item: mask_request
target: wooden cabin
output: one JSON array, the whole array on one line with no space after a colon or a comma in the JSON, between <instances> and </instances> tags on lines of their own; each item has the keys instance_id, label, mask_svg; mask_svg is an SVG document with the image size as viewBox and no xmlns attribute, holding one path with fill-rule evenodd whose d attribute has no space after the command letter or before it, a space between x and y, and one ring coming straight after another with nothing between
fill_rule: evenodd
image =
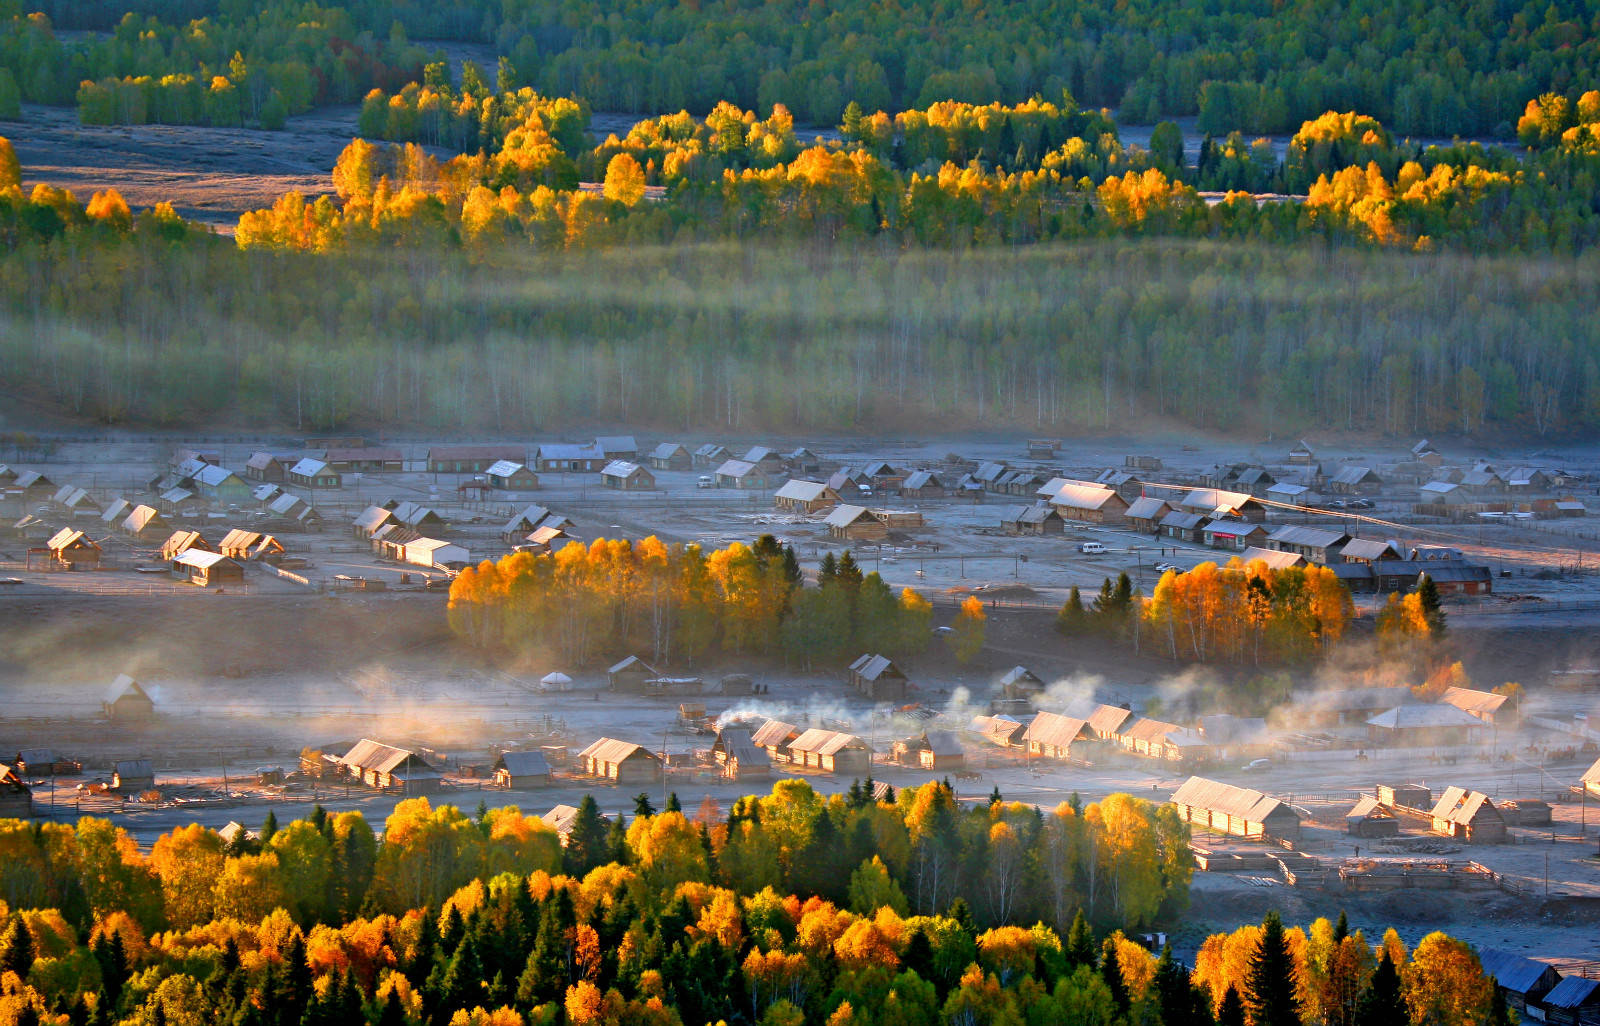
<instances>
[{"instance_id":1,"label":"wooden cabin","mask_svg":"<svg viewBox=\"0 0 1600 1026\"><path fill-rule=\"evenodd\" d=\"M653 473L639 464L623 460L614 460L606 465L601 472L602 483L608 488L625 491L642 491L653 490L656 484Z\"/></svg>"},{"instance_id":2,"label":"wooden cabin","mask_svg":"<svg viewBox=\"0 0 1600 1026\"><path fill-rule=\"evenodd\" d=\"M10 765L0 764L0 820L9 819L27 819L32 817L32 792Z\"/></svg>"},{"instance_id":3,"label":"wooden cabin","mask_svg":"<svg viewBox=\"0 0 1600 1026\"><path fill-rule=\"evenodd\" d=\"M830 773L869 775L871 771L871 748L861 739L856 736L823 728L812 728L799 735L789 746L793 763Z\"/></svg>"},{"instance_id":4,"label":"wooden cabin","mask_svg":"<svg viewBox=\"0 0 1600 1026\"><path fill-rule=\"evenodd\" d=\"M362 739L338 761L342 772L375 789L395 792L408 796L438 793L442 785L442 774L415 753L380 743L370 739Z\"/></svg>"},{"instance_id":5,"label":"wooden cabin","mask_svg":"<svg viewBox=\"0 0 1600 1026\"><path fill-rule=\"evenodd\" d=\"M644 693L646 682L660 676L656 670L635 656L629 656L608 668L607 675L609 688L613 691L640 694Z\"/></svg>"},{"instance_id":6,"label":"wooden cabin","mask_svg":"<svg viewBox=\"0 0 1600 1026\"><path fill-rule=\"evenodd\" d=\"M1393 812L1380 803L1376 797L1369 795L1361 798L1345 817L1347 834L1354 837L1369 838L1394 837L1399 835L1400 831L1399 823Z\"/></svg>"},{"instance_id":7,"label":"wooden cabin","mask_svg":"<svg viewBox=\"0 0 1600 1026\"><path fill-rule=\"evenodd\" d=\"M111 788L120 792L131 793L141 793L155 788L155 772L153 768L153 760L146 758L116 761L113 765Z\"/></svg>"},{"instance_id":8,"label":"wooden cabin","mask_svg":"<svg viewBox=\"0 0 1600 1026\"><path fill-rule=\"evenodd\" d=\"M578 757L584 774L589 777L608 780L621 787L646 786L660 785L663 770L659 756L640 745L615 739L602 737L580 752Z\"/></svg>"},{"instance_id":9,"label":"wooden cabin","mask_svg":"<svg viewBox=\"0 0 1600 1026\"><path fill-rule=\"evenodd\" d=\"M679 443L665 442L658 445L651 453L648 459L651 466L657 470L686 471L693 467L693 456L686 447Z\"/></svg>"},{"instance_id":10,"label":"wooden cabin","mask_svg":"<svg viewBox=\"0 0 1600 1026\"><path fill-rule=\"evenodd\" d=\"M512 751L502 753L493 766L494 784L511 789L526 789L551 786L552 782L552 771L545 753L541 751Z\"/></svg>"},{"instance_id":11,"label":"wooden cabin","mask_svg":"<svg viewBox=\"0 0 1600 1026\"><path fill-rule=\"evenodd\" d=\"M834 501L829 495L827 485L822 482L797 479L785 483L774 495L774 503L777 508L787 512L801 514L812 514L832 506Z\"/></svg>"},{"instance_id":12,"label":"wooden cabin","mask_svg":"<svg viewBox=\"0 0 1600 1026\"><path fill-rule=\"evenodd\" d=\"M1038 712L1028 725L1022 736L1023 745L1031 756L1062 760L1069 758L1072 745L1084 741L1091 741L1095 739L1094 731L1085 720L1049 712Z\"/></svg>"},{"instance_id":13,"label":"wooden cabin","mask_svg":"<svg viewBox=\"0 0 1600 1026\"><path fill-rule=\"evenodd\" d=\"M80 530L69 528L63 528L50 537L47 543L51 559L61 564L73 567L82 566L96 566L101 562L102 552L100 546Z\"/></svg>"},{"instance_id":14,"label":"wooden cabin","mask_svg":"<svg viewBox=\"0 0 1600 1026\"><path fill-rule=\"evenodd\" d=\"M103 712L110 719L117 722L146 722L154 718L155 710L153 700L141 685L128 674L119 674L111 684L102 703Z\"/></svg>"},{"instance_id":15,"label":"wooden cabin","mask_svg":"<svg viewBox=\"0 0 1600 1026\"><path fill-rule=\"evenodd\" d=\"M887 657L873 653L867 653L860 656L849 665L850 685L867 699L874 701L904 701L909 689L909 680L894 662Z\"/></svg>"},{"instance_id":16,"label":"wooden cabin","mask_svg":"<svg viewBox=\"0 0 1600 1026\"><path fill-rule=\"evenodd\" d=\"M502 490L519 491L536 490L539 486L539 479L536 472L520 461L501 460L490 466L485 473L485 477L491 488Z\"/></svg>"},{"instance_id":17,"label":"wooden cabin","mask_svg":"<svg viewBox=\"0 0 1600 1026\"><path fill-rule=\"evenodd\" d=\"M770 760L777 763L788 763L794 758L790 745L802 733L795 725L775 719L768 719L752 734L752 744L768 753Z\"/></svg>"},{"instance_id":18,"label":"wooden cabin","mask_svg":"<svg viewBox=\"0 0 1600 1026\"><path fill-rule=\"evenodd\" d=\"M1498 809L1485 793L1475 791L1469 792L1460 787L1450 786L1442 793L1431 814L1433 832L1467 843L1500 843L1506 840L1506 824Z\"/></svg>"},{"instance_id":19,"label":"wooden cabin","mask_svg":"<svg viewBox=\"0 0 1600 1026\"><path fill-rule=\"evenodd\" d=\"M1301 816L1281 801L1255 790L1243 788L1192 775L1173 795L1169 802L1177 809L1180 818L1198 828L1235 836L1297 840L1301 832Z\"/></svg>"}]
</instances>

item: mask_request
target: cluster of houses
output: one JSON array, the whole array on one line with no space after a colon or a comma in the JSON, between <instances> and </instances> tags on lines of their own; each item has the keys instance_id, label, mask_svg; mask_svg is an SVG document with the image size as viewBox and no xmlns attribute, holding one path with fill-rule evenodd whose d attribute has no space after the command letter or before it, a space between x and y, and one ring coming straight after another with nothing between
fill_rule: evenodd
<instances>
[{"instance_id":1,"label":"cluster of houses","mask_svg":"<svg viewBox=\"0 0 1600 1026\"><path fill-rule=\"evenodd\" d=\"M1478 743L1498 728L1517 725L1517 710L1506 695L1469 688L1449 687L1434 702L1421 701L1409 687L1398 685L1319 691L1294 705L1293 710L1298 726L1309 728L1364 727L1367 741L1378 747L1435 747Z\"/></svg>"},{"instance_id":2,"label":"cluster of houses","mask_svg":"<svg viewBox=\"0 0 1600 1026\"><path fill-rule=\"evenodd\" d=\"M1051 760L1089 762L1115 751L1183 765L1193 765L1212 761L1255 758L1271 750L1272 739L1263 720L1222 715L1202 718L1197 726L1186 726L1135 714L1126 707L1101 704L1072 715L1041 710L1025 720L1004 712L977 716L970 721L967 732L983 742L1024 752L1027 756Z\"/></svg>"},{"instance_id":3,"label":"cluster of houses","mask_svg":"<svg viewBox=\"0 0 1600 1026\"><path fill-rule=\"evenodd\" d=\"M368 543L375 555L395 561L429 569L458 570L470 565L471 555L465 546L435 537L449 526L444 518L433 508L419 503L392 499L381 505L368 506L353 522L353 536Z\"/></svg>"},{"instance_id":4,"label":"cluster of houses","mask_svg":"<svg viewBox=\"0 0 1600 1026\"><path fill-rule=\"evenodd\" d=\"M1589 1026L1600 1021L1600 979L1584 975L1564 975L1550 964L1494 948L1479 948L1478 953L1484 974L1494 981L1508 1008L1514 1011L1519 1021L1540 1021L1556 1026Z\"/></svg>"}]
</instances>

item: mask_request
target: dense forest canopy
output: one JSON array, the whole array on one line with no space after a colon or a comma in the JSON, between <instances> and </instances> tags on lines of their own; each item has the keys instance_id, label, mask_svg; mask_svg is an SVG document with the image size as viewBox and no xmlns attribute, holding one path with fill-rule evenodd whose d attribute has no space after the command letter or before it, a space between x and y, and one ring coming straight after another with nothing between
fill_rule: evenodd
<instances>
[{"instance_id":1,"label":"dense forest canopy","mask_svg":"<svg viewBox=\"0 0 1600 1026\"><path fill-rule=\"evenodd\" d=\"M1212 0L1198 5L1161 0L1004 0L982 3L918 0L903 3L704 0L354 0L324 8L292 1L188 0L7 0L0 14L39 10L64 28L113 30L128 11L177 31L199 17L224 38L251 23L336 27L316 43L326 56L291 53L287 38L258 53L263 61L292 63L337 81L339 61L360 75L359 59L375 59L382 44L413 39L487 43L505 56L508 82L586 99L595 109L656 113L686 108L702 115L724 99L752 109L784 103L806 122L834 125L852 99L867 109L900 110L949 99L979 103L1070 93L1092 106L1118 108L1131 123L1195 114L1208 131L1285 132L1328 109L1362 109L1409 135L1510 135L1525 101L1536 94L1590 89L1600 58L1594 10L1580 0L1474 0L1284 4L1262 0ZM76 43L50 54L61 63L59 75L39 77L35 62L48 44L38 40L20 60L0 44L0 66L10 66L30 98L64 103L80 79L199 74L205 55L158 45L131 68L101 47Z\"/></svg>"}]
</instances>

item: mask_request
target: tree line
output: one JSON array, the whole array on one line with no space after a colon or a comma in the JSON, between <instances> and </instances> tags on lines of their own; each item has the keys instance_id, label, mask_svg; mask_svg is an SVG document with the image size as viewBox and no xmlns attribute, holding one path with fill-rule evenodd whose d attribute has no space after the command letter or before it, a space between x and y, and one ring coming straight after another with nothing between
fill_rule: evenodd
<instances>
[{"instance_id":1,"label":"tree line","mask_svg":"<svg viewBox=\"0 0 1600 1026\"><path fill-rule=\"evenodd\" d=\"M1045 812L1001 799L962 807L938 781L874 802L869 781L826 799L797 779L738 800L725 817L710 799L688 817L672 796L660 812L641 794L632 817L601 818L592 796L583 799L564 849L547 826L510 808L469 815L416 798L398 804L379 842L357 811L331 816L319 808L280 829L270 812L258 838L241 833L229 842L197 824L162 835L146 854L110 822L89 818L75 825L1 822L0 1015L23 1024L307 1024L391 1026L496 1026L727 1022L767 1026L1040 1022L1252 1026L1510 1022L1470 947L1436 932L1409 953L1391 929L1375 947L1340 919L1287 930L1277 917L1205 940L1191 974L1164 949L1159 958L1122 932L1182 909L1188 888L1187 828L1171 812L1123 794Z\"/></svg>"},{"instance_id":2,"label":"tree line","mask_svg":"<svg viewBox=\"0 0 1600 1026\"><path fill-rule=\"evenodd\" d=\"M572 664L639 653L658 663L694 663L713 651L761 655L778 654L806 668L831 665L862 651L904 656L925 650L932 634L932 608L927 599L907 587L897 596L876 572L864 574L849 552L825 554L815 588L807 586L792 547L780 545L772 535L762 535L753 546L739 543L708 552L693 544L667 544L652 536L639 541L597 539L587 545L573 543L547 555L519 552L466 569L452 581L447 613L453 631L473 644L522 656L554 654Z\"/></svg>"}]
</instances>

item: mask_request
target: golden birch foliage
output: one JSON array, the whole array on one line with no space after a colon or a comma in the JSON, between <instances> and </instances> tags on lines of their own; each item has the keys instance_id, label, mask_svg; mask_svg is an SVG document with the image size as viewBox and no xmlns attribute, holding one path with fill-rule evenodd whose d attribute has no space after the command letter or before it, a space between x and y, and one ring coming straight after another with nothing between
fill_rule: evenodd
<instances>
[{"instance_id":1,"label":"golden birch foliage","mask_svg":"<svg viewBox=\"0 0 1600 1026\"><path fill-rule=\"evenodd\" d=\"M20 164L10 140L4 136L0 136L0 190L20 187Z\"/></svg>"},{"instance_id":2,"label":"golden birch foliage","mask_svg":"<svg viewBox=\"0 0 1600 1026\"><path fill-rule=\"evenodd\" d=\"M1211 934L1203 943L1197 954L1194 969L1194 982L1209 991L1214 1012L1220 1007L1224 996L1230 985L1241 994L1246 993L1249 967L1259 943L1262 930L1257 924L1245 924L1229 934Z\"/></svg>"},{"instance_id":3,"label":"golden birch foliage","mask_svg":"<svg viewBox=\"0 0 1600 1026\"><path fill-rule=\"evenodd\" d=\"M215 883L213 897L217 915L246 922L259 922L276 910L286 906L290 900L277 852L269 852L256 855L244 855L229 859Z\"/></svg>"},{"instance_id":4,"label":"golden birch foliage","mask_svg":"<svg viewBox=\"0 0 1600 1026\"><path fill-rule=\"evenodd\" d=\"M896 969L900 965L895 943L884 932L874 919L856 919L847 926L832 945L833 955L844 970L874 968Z\"/></svg>"},{"instance_id":5,"label":"golden birch foliage","mask_svg":"<svg viewBox=\"0 0 1600 1026\"><path fill-rule=\"evenodd\" d=\"M668 812L652 816L637 816L627 830L627 841L647 879L658 889L670 888L687 881L705 881L708 876L708 867L698 831L681 812Z\"/></svg>"},{"instance_id":6,"label":"golden birch foliage","mask_svg":"<svg viewBox=\"0 0 1600 1026\"><path fill-rule=\"evenodd\" d=\"M1480 961L1471 945L1436 931L1424 937L1413 952L1411 962L1402 969L1403 992L1414 1026L1489 1026L1491 1015L1494 983L1484 975Z\"/></svg>"},{"instance_id":7,"label":"golden birch foliage","mask_svg":"<svg viewBox=\"0 0 1600 1026\"><path fill-rule=\"evenodd\" d=\"M457 1009L449 1021L451 1026L524 1026L524 1020L520 1013L511 1008L503 1006L492 1011L477 1006L471 1010Z\"/></svg>"},{"instance_id":8,"label":"golden birch foliage","mask_svg":"<svg viewBox=\"0 0 1600 1026\"><path fill-rule=\"evenodd\" d=\"M180 929L205 923L213 918L215 911L213 888L224 867L223 842L218 834L196 823L170 831L158 838L151 848L149 864L159 879L168 921L172 926Z\"/></svg>"},{"instance_id":9,"label":"golden birch foliage","mask_svg":"<svg viewBox=\"0 0 1600 1026\"><path fill-rule=\"evenodd\" d=\"M643 199L645 191L645 173L635 157L627 153L619 153L612 157L607 166L603 186L604 198L632 207Z\"/></svg>"}]
</instances>

